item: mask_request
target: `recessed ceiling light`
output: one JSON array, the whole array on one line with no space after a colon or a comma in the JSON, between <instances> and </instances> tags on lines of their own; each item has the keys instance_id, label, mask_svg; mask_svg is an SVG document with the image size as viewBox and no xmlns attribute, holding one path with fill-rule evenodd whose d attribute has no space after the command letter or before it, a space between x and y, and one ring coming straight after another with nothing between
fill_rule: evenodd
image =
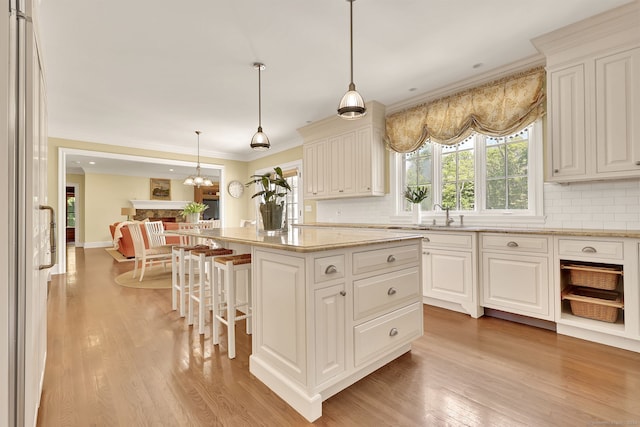
<instances>
[{"instance_id":1,"label":"recessed ceiling light","mask_svg":"<svg viewBox=\"0 0 640 427\"><path fill-rule=\"evenodd\" d=\"M172 172L175 170L172 168L170 168L169 171Z\"/></svg>"},{"instance_id":2,"label":"recessed ceiling light","mask_svg":"<svg viewBox=\"0 0 640 427\"><path fill-rule=\"evenodd\" d=\"M483 63L477 63L472 66L473 69L477 69L483 66Z\"/></svg>"},{"instance_id":3,"label":"recessed ceiling light","mask_svg":"<svg viewBox=\"0 0 640 427\"><path fill-rule=\"evenodd\" d=\"M89 163L90 165L94 165L97 164L93 161L90 161Z\"/></svg>"},{"instance_id":4,"label":"recessed ceiling light","mask_svg":"<svg viewBox=\"0 0 640 427\"><path fill-rule=\"evenodd\" d=\"M415 91L418 89L414 87L407 89L411 92Z\"/></svg>"}]
</instances>

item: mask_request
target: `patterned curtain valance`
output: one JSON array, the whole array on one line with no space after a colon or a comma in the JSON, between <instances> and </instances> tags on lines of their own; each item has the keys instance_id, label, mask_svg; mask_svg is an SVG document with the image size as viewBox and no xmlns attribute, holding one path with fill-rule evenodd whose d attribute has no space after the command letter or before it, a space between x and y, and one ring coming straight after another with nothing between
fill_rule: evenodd
<instances>
[{"instance_id":1,"label":"patterned curtain valance","mask_svg":"<svg viewBox=\"0 0 640 427\"><path fill-rule=\"evenodd\" d=\"M388 148L396 152L405 153L415 151L427 141L447 145L453 145L459 143L475 131L492 136L506 136L528 125L544 115L545 109L544 69L539 67L534 69L514 75L431 102L389 115L386 119L386 143Z\"/></svg>"}]
</instances>

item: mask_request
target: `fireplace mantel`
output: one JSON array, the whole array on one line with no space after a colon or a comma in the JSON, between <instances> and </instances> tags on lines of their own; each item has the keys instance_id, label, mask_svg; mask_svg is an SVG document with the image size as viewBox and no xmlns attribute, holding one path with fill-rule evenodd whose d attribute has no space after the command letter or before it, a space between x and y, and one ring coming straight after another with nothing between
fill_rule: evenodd
<instances>
[{"instance_id":1,"label":"fireplace mantel","mask_svg":"<svg viewBox=\"0 0 640 427\"><path fill-rule=\"evenodd\" d=\"M135 209L158 209L179 210L183 209L186 204L190 202L190 201L161 200L130 200L130 201Z\"/></svg>"}]
</instances>

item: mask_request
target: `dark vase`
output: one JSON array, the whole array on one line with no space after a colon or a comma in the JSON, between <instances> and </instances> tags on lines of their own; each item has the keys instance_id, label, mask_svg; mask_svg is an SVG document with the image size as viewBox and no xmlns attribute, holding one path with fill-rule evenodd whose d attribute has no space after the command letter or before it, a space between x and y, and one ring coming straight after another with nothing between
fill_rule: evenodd
<instances>
[{"instance_id":1,"label":"dark vase","mask_svg":"<svg viewBox=\"0 0 640 427\"><path fill-rule=\"evenodd\" d=\"M286 228L284 218L284 203L266 203L260 204L260 212L264 229L266 231L271 231L282 230Z\"/></svg>"}]
</instances>

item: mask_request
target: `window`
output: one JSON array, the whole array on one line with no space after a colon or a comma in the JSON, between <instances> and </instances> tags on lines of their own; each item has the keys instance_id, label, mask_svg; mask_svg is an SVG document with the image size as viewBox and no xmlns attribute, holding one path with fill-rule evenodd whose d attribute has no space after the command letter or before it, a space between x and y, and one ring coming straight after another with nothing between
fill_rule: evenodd
<instances>
[{"instance_id":1,"label":"window","mask_svg":"<svg viewBox=\"0 0 640 427\"><path fill-rule=\"evenodd\" d=\"M287 224L294 224L301 223L303 219L302 216L302 191L300 174L301 162L294 162L280 165L283 171L283 176L292 188L285 198L286 205L287 219ZM255 174L258 175L273 171L273 167L261 169L256 171ZM258 202L257 197L255 200L256 206Z\"/></svg>"},{"instance_id":2,"label":"window","mask_svg":"<svg viewBox=\"0 0 640 427\"><path fill-rule=\"evenodd\" d=\"M479 215L518 214L534 215L541 206L542 174L534 171L541 169L541 122L537 122L507 137L492 137L476 133L455 146L444 146L436 144L426 144L417 151L401 155L402 169L401 189L423 185L429 187L429 198L422 203L423 210L431 210L435 202L454 211ZM402 198L401 211L406 212L412 210L410 204Z\"/></svg>"},{"instance_id":3,"label":"window","mask_svg":"<svg viewBox=\"0 0 640 427\"><path fill-rule=\"evenodd\" d=\"M432 146L429 144L424 144L419 150L405 155L405 184L402 189L413 188L420 186L427 186L430 195L421 204L422 209L429 209L432 204ZM411 203L403 198L404 203L403 210L407 211L411 211Z\"/></svg>"},{"instance_id":4,"label":"window","mask_svg":"<svg viewBox=\"0 0 640 427\"><path fill-rule=\"evenodd\" d=\"M286 204L287 220L288 224L296 224L300 222L299 186L299 178L297 168L292 170L287 170L282 172L287 182L291 188L291 192L288 193L286 197Z\"/></svg>"}]
</instances>

